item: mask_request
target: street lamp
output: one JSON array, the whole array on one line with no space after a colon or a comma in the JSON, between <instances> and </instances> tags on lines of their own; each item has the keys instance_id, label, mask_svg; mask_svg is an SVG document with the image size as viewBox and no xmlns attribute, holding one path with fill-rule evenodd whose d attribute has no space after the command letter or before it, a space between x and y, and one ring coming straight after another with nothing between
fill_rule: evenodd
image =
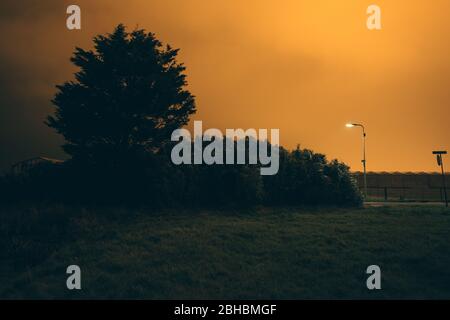
<instances>
[{"instance_id":1,"label":"street lamp","mask_svg":"<svg viewBox=\"0 0 450 320\"><path fill-rule=\"evenodd\" d=\"M346 126L347 128L360 127L362 128L363 140L363 158L361 162L362 162L363 166L363 170L364 177L363 175L364 181L364 195L366 199L367 197L367 187L366 168L366 161L365 140L366 136L365 129L364 125L356 123L347 123Z\"/></svg>"}]
</instances>

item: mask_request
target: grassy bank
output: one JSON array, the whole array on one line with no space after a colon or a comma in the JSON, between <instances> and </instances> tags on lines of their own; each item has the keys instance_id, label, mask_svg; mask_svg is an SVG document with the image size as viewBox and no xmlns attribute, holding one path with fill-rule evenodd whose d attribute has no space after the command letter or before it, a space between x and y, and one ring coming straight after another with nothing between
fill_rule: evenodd
<instances>
[{"instance_id":1,"label":"grassy bank","mask_svg":"<svg viewBox=\"0 0 450 320\"><path fill-rule=\"evenodd\" d=\"M440 207L390 207L355 209L325 208L263 208L240 211L206 211L153 212L143 209L128 210L117 208L108 209L56 207L47 208L5 208L1 209L3 254L0 281L0 298L138 298L161 299L226 299L380 298L450 298L450 211ZM78 264L82 272L82 291L70 291L66 289L66 266ZM370 291L366 288L366 267L373 264L380 265L382 273L382 290Z\"/></svg>"}]
</instances>

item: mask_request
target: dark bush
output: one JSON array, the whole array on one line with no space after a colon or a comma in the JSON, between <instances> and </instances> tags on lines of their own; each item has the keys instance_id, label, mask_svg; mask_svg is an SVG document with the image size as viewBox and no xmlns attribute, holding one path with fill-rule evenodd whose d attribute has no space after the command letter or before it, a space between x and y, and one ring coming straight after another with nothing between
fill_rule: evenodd
<instances>
[{"instance_id":1,"label":"dark bush","mask_svg":"<svg viewBox=\"0 0 450 320\"><path fill-rule=\"evenodd\" d=\"M263 190L262 180L257 167L247 165L233 166L229 165L213 166L203 165L191 168L189 174L191 183L187 186L191 189L190 194L192 198L187 200L187 203L194 203L199 206L204 205L211 207L215 207L238 206L242 207L254 205L260 202L262 198Z\"/></svg>"},{"instance_id":2,"label":"dark bush","mask_svg":"<svg viewBox=\"0 0 450 320\"><path fill-rule=\"evenodd\" d=\"M112 204L145 205L156 207L181 206L196 207L221 207L234 206L243 207L262 203L272 205L343 205L356 206L361 204L362 198L357 186L346 165L336 160L327 161L325 156L306 149L298 149L290 151L280 147L280 164L278 174L271 176L261 176L258 165L173 165L167 153L153 154L135 154L116 162L109 161L108 165L98 166L72 161L68 161L62 165L57 165L35 168L23 175L10 175L3 177L0 186L4 202L61 202L75 204Z\"/></svg>"},{"instance_id":3,"label":"dark bush","mask_svg":"<svg viewBox=\"0 0 450 320\"><path fill-rule=\"evenodd\" d=\"M282 148L280 150L280 168L278 174L273 176L264 176L264 181L265 201L270 204L286 204L290 205L307 204L345 205L354 206L362 204L362 197L356 184L349 171L349 167L335 160L328 162L325 156L307 149L303 149L298 148L292 151L288 151Z\"/></svg>"}]
</instances>

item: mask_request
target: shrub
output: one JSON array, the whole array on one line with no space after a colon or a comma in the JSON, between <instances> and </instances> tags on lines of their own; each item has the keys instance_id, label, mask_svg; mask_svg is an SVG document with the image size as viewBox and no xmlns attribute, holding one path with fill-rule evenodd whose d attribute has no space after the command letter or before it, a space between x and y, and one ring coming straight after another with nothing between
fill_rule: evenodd
<instances>
[{"instance_id":1,"label":"shrub","mask_svg":"<svg viewBox=\"0 0 450 320\"><path fill-rule=\"evenodd\" d=\"M278 174L273 176L265 176L264 181L265 201L270 204L287 204L291 205L306 204L349 205L360 205L362 201L362 197L356 184L349 171L349 167L335 160L328 162L325 156L307 149L303 149L298 148L292 151L288 151L282 148L280 150L280 168Z\"/></svg>"},{"instance_id":2,"label":"shrub","mask_svg":"<svg viewBox=\"0 0 450 320\"><path fill-rule=\"evenodd\" d=\"M212 207L238 206L243 207L262 203L272 205L346 205L355 206L361 204L362 198L357 186L346 165L336 160L328 161L325 156L306 149L298 148L292 151L280 148L280 164L278 174L271 176L261 176L258 165L173 165L167 153L139 153L129 156L123 163L115 162L115 166L107 165L94 165L71 161L67 161L64 165L41 167L31 170L26 175L14 176L6 176L2 178L1 189L9 202L20 202L29 201L33 202L52 201L76 204L109 204L148 205L154 207L182 206L195 207L203 206Z\"/></svg>"}]
</instances>

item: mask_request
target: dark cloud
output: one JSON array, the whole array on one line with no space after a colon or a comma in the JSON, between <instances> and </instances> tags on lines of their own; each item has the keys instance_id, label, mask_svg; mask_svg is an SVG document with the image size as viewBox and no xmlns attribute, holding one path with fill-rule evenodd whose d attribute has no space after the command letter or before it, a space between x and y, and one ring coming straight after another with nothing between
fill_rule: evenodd
<instances>
[{"instance_id":1,"label":"dark cloud","mask_svg":"<svg viewBox=\"0 0 450 320\"><path fill-rule=\"evenodd\" d=\"M9 168L11 164L24 159L40 155L59 158L65 158L64 152L59 148L64 140L44 125L44 120L53 110L50 101L55 91L55 85L71 78L73 70L70 65L69 58L75 46L81 43L88 44L91 37L86 37L86 33L68 31L65 26L66 8L74 1L39 1L31 0L21 1L1 0L0 5L0 29L5 30L3 42L0 49L0 172ZM85 2L83 8L88 13L94 15L98 12L99 8L96 4ZM108 4L104 3L103 9L108 8Z\"/></svg>"},{"instance_id":2,"label":"dark cloud","mask_svg":"<svg viewBox=\"0 0 450 320\"><path fill-rule=\"evenodd\" d=\"M50 16L55 14L59 11L64 10L65 6L68 1L34 0L17 1L11 0L2 0L0 3L0 18L2 22L10 20L16 21L17 20L26 20L35 21L35 19L42 19L43 17Z\"/></svg>"}]
</instances>

